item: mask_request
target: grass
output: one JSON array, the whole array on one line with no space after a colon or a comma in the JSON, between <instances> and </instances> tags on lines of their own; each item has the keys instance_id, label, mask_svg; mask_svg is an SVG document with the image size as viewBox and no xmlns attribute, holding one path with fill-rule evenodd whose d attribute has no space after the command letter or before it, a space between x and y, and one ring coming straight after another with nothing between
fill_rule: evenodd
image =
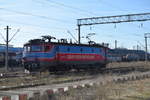
<instances>
[{"instance_id":1,"label":"grass","mask_svg":"<svg viewBox=\"0 0 150 100\"><path fill-rule=\"evenodd\" d=\"M124 83L109 83L104 85L100 85L93 87L88 87L80 89L73 89L65 93L59 94L54 95L51 99L47 99L50 100L150 100L150 79L143 79L145 80L132 81ZM40 99L43 100L45 99Z\"/></svg>"},{"instance_id":2,"label":"grass","mask_svg":"<svg viewBox=\"0 0 150 100\"><path fill-rule=\"evenodd\" d=\"M138 61L134 62L116 62L110 63L106 66L109 68L116 67L134 67L132 66L137 67L149 67L150 66L150 62L140 61L136 62Z\"/></svg>"},{"instance_id":3,"label":"grass","mask_svg":"<svg viewBox=\"0 0 150 100\"><path fill-rule=\"evenodd\" d=\"M23 85L36 84L43 84L41 83L47 84L51 84L59 82L68 81L78 79L83 79L89 77L91 77L86 75L73 74L67 75L69 74L65 75L49 75L49 73L43 73L39 75L35 75L33 76L31 75L23 77L19 77L5 78L0 79L0 88L5 87L11 87Z\"/></svg>"},{"instance_id":4,"label":"grass","mask_svg":"<svg viewBox=\"0 0 150 100\"><path fill-rule=\"evenodd\" d=\"M81 77L81 78L88 75L89 74L85 75L87 74L83 75L78 75L80 74L76 75L77 74L71 75L63 75L55 77L51 76L47 73L44 73L44 74L37 76L20 77L18 79L18 77L16 78L10 78L0 79L0 86L15 86L20 85L34 83L44 83L49 84L55 81L71 80L72 79L76 78ZM135 66L139 67L137 66L142 67L140 66L146 67L150 66L150 62L144 63L146 62L117 62L115 63L111 63L106 66L109 67L128 67ZM2 71L1 68L0 70Z\"/></svg>"},{"instance_id":5,"label":"grass","mask_svg":"<svg viewBox=\"0 0 150 100\"><path fill-rule=\"evenodd\" d=\"M55 96L50 96L50 97L46 95L42 97L38 100L150 100L150 79L145 79L143 80L135 81L123 83L109 83L104 85L100 85L93 87L89 87L78 89L73 89L65 93L59 94L53 95ZM81 77L83 77L83 75L74 75L70 76L66 75L62 76L55 77L57 76L49 76L48 74L45 74L37 76L32 76L16 78L7 78L3 80L0 80L0 86L13 86L30 83L40 83L44 82L45 83L50 84L53 82L60 81L69 80ZM106 67L129 67L134 66L139 67L143 66L144 67L149 67L150 65L150 63L148 62L127 62L123 63L119 62L120 63L111 63ZM107 78L106 80L109 78L107 77L105 78ZM34 99L32 100L36 100L38 99ZM49 99L50 98L52 99Z\"/></svg>"}]
</instances>

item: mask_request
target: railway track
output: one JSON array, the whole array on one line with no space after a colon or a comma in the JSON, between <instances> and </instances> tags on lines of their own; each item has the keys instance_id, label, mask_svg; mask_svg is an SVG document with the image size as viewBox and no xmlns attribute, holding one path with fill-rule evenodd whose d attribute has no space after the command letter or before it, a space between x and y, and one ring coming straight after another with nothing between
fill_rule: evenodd
<instances>
[{"instance_id":1,"label":"railway track","mask_svg":"<svg viewBox=\"0 0 150 100\"><path fill-rule=\"evenodd\" d=\"M146 67L122 67L118 68L107 68L100 70L105 73L109 73L122 74L127 74L127 73L136 71L141 72L145 72L150 70L150 68Z\"/></svg>"},{"instance_id":2,"label":"railway track","mask_svg":"<svg viewBox=\"0 0 150 100\"><path fill-rule=\"evenodd\" d=\"M120 67L114 68L116 67L112 68L105 68L99 69L89 70L91 69L87 70L83 70L77 71L78 70L72 71L60 71L53 73L49 73L52 75L59 75L57 76L62 75L70 75L74 74L79 75L90 75L105 74L127 74L131 72L137 72L135 71L141 72L145 72L150 70L150 68L148 67L141 67L137 66L139 67Z\"/></svg>"},{"instance_id":3,"label":"railway track","mask_svg":"<svg viewBox=\"0 0 150 100\"><path fill-rule=\"evenodd\" d=\"M150 68L146 67L121 67L119 68L104 68L100 70L96 70L90 71L91 70L83 71L85 70L77 71L71 71L67 72L61 71L55 73L51 73L48 75L44 76L40 76L39 73L32 73L28 74L24 73L13 73L5 74L0 78L0 82L5 81L9 81L7 80L13 78L11 79L22 77L20 78L24 79L28 78L28 82L27 80L26 83L21 83L14 86L4 86L0 88L0 90L11 90L21 88L26 88L40 86L51 84L61 84L71 82L79 81L83 80L92 79L99 76L110 74L123 75L134 72L142 72L140 73L150 71ZM45 80L48 80L46 81L42 81L42 80L34 78L34 79L31 77L36 77L37 75L44 79L45 77ZM68 76L72 77L68 79L64 79ZM48 81L49 80L51 80L49 79L54 80L52 81ZM57 80L57 79L61 79L59 80ZM27 82L29 84L26 84ZM56 80L55 80L52 79L56 79Z\"/></svg>"},{"instance_id":4,"label":"railway track","mask_svg":"<svg viewBox=\"0 0 150 100\"><path fill-rule=\"evenodd\" d=\"M105 73L118 73L123 74L133 71L141 71L139 72L145 71L150 69L149 67L136 66L120 67L113 67L115 66L111 67L110 66L107 68L97 69L93 70L89 69L90 70L80 70L76 71L78 70L64 71L50 72L50 75L56 75L71 74L80 74L84 73L83 74L85 73L90 74ZM40 72L36 72L26 73L22 70L24 69L19 69L21 70L12 70L8 72L4 73L6 72L0 72L0 78L5 78L22 77L32 75L34 76L42 74Z\"/></svg>"},{"instance_id":5,"label":"railway track","mask_svg":"<svg viewBox=\"0 0 150 100\"><path fill-rule=\"evenodd\" d=\"M118 83L119 82L124 82L142 79L149 78L150 78L150 68L146 67L134 67L130 68L124 67L120 67L122 68L107 68L99 70L96 70L92 72L90 71L86 71L86 72L82 70L80 72L72 71L71 71L67 73L64 72L50 73L51 74L45 77L48 77L53 76L53 78L63 78L67 76L75 75L77 77L72 77L71 79L63 80L57 80L50 82L52 83L43 82L45 81L38 83L38 81L34 79L35 83L27 84L21 84L17 86L7 87L0 88L0 99L3 98L7 97L16 98L16 99L7 99L10 100L29 100L32 98L36 98L32 100L42 100L38 98L41 98L46 91L47 95L52 95L55 93L62 93L65 91L69 91L70 89L70 87L80 89L86 86L94 86L100 84L104 85L105 84L112 82ZM19 76L17 75L13 75L9 77L7 78L16 78ZM39 74L37 73L31 73L31 77L33 75L34 77ZM18 99L24 97L28 99ZM29 77L28 75L26 76L26 75L22 77ZM133 72L136 72L134 75ZM96 73L99 72L98 74ZM1 99L4 100L6 99Z\"/></svg>"}]
</instances>

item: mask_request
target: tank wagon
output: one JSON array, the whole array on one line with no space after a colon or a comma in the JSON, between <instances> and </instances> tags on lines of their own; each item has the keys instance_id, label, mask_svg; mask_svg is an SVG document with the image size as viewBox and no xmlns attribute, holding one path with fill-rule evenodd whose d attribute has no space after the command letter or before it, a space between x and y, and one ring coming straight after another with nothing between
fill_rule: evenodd
<instances>
[{"instance_id":1,"label":"tank wagon","mask_svg":"<svg viewBox=\"0 0 150 100\"><path fill-rule=\"evenodd\" d=\"M23 58L23 64L25 68L26 69L30 71L41 71L47 69L49 69L49 71L68 70L71 69L92 69L105 67L106 63L106 55L107 47L103 46L105 45L93 44L81 44L69 43L64 39L62 39L57 42L51 42L52 37L48 36L44 36L43 39L37 39L31 40L27 43L24 45Z\"/></svg>"}]
</instances>

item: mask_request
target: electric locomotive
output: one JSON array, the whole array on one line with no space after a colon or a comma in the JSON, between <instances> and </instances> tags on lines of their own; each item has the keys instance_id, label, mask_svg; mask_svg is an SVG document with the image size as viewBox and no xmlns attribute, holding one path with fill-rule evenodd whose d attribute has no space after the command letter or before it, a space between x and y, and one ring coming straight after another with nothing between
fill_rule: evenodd
<instances>
[{"instance_id":1,"label":"electric locomotive","mask_svg":"<svg viewBox=\"0 0 150 100\"><path fill-rule=\"evenodd\" d=\"M52 42L51 40L56 38L49 36L43 36L43 38L41 39L37 39L31 40L27 43L24 45L23 58L23 64L25 68L26 69L30 71L40 71L48 69L50 71L66 70L73 69L92 69L105 67L107 58L106 51L107 51L107 47L103 45L95 44L91 43L87 44L81 44L71 43L73 42L68 43L67 40L63 39L57 41L59 42Z\"/></svg>"}]
</instances>

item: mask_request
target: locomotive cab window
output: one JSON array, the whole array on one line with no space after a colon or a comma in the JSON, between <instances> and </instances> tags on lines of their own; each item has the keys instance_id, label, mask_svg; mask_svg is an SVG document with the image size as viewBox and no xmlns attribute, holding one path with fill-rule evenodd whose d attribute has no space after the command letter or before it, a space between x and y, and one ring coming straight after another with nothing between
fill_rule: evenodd
<instances>
[{"instance_id":1,"label":"locomotive cab window","mask_svg":"<svg viewBox=\"0 0 150 100\"><path fill-rule=\"evenodd\" d=\"M31 49L31 47L28 46L27 49L28 53Z\"/></svg>"},{"instance_id":2,"label":"locomotive cab window","mask_svg":"<svg viewBox=\"0 0 150 100\"><path fill-rule=\"evenodd\" d=\"M27 47L25 45L23 49L26 53L27 50Z\"/></svg>"},{"instance_id":3,"label":"locomotive cab window","mask_svg":"<svg viewBox=\"0 0 150 100\"><path fill-rule=\"evenodd\" d=\"M25 52L30 52L31 49L30 46L25 46L24 49Z\"/></svg>"}]
</instances>

